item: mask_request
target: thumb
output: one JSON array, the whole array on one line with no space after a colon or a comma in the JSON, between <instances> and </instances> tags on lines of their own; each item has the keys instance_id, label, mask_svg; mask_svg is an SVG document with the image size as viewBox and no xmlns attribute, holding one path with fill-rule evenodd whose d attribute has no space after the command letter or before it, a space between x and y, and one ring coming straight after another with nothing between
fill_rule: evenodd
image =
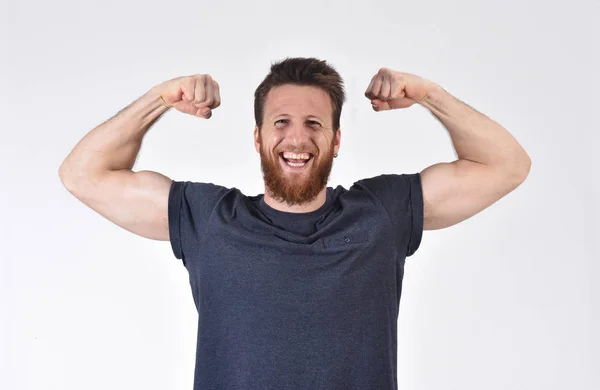
<instances>
[{"instance_id":1,"label":"thumb","mask_svg":"<svg viewBox=\"0 0 600 390\"><path fill-rule=\"evenodd\" d=\"M371 102L372 108L376 111L382 111L391 109L390 105L386 102L378 99L372 99Z\"/></svg>"}]
</instances>

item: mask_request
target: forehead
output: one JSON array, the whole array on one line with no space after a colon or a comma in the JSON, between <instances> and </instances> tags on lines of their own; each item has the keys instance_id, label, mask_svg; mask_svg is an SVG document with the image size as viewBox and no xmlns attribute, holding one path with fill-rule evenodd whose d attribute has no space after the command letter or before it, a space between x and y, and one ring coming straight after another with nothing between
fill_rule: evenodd
<instances>
[{"instance_id":1,"label":"forehead","mask_svg":"<svg viewBox=\"0 0 600 390\"><path fill-rule=\"evenodd\" d=\"M312 86L302 86L287 84L272 88L269 92L265 101L264 110L265 117L275 116L281 114L298 115L305 116L312 115L326 118L331 115L332 107L331 100L328 94L323 89Z\"/></svg>"}]
</instances>

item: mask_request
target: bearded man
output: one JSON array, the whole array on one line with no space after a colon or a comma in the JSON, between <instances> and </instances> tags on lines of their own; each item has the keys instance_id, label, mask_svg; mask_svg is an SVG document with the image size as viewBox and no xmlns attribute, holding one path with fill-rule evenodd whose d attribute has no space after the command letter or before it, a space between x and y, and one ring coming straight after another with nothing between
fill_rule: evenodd
<instances>
[{"instance_id":1,"label":"bearded man","mask_svg":"<svg viewBox=\"0 0 600 390\"><path fill-rule=\"evenodd\" d=\"M245 196L240 190L209 183L174 181L161 174L148 171L132 171L144 134L169 109L208 119L221 102L219 84L208 74L180 77L159 84L114 117L92 130L78 143L58 170L63 184L77 198L114 223L138 235L152 239L169 241L175 256L182 261L188 272L198 315L198 329L194 389L397 389L397 322L405 260L418 249L424 230L447 228L473 216L519 186L527 178L531 162L526 152L503 127L452 96L438 85L415 75L381 67L364 93L375 111L404 109L418 103L428 109L448 130L459 159L453 162L435 164L417 173L385 174L356 181L350 188L326 186L341 143L340 118L345 95L342 78L330 64L314 58L289 58L274 64L255 92L255 115L254 142L264 177L264 194Z\"/></svg>"}]
</instances>

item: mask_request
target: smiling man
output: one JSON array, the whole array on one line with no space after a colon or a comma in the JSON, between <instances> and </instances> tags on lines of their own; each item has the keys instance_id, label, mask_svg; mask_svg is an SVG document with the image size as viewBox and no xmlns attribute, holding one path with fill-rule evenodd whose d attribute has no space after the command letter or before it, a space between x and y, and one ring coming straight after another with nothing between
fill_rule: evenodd
<instances>
[{"instance_id":1,"label":"smiling man","mask_svg":"<svg viewBox=\"0 0 600 390\"><path fill-rule=\"evenodd\" d=\"M339 115L341 107L337 109L338 113L334 114L331 99L326 91L320 87L294 84L275 85L271 79L267 78L256 92L256 109L255 146L260 155L265 185L265 201L274 208L299 212L314 209L324 203L325 189L331 171L333 160L340 144L339 118L333 118ZM338 100L343 98L343 90L332 90Z\"/></svg>"},{"instance_id":2,"label":"smiling man","mask_svg":"<svg viewBox=\"0 0 600 390\"><path fill-rule=\"evenodd\" d=\"M60 167L59 174L66 188L85 204L123 228L147 238L170 241L174 254L186 267L199 316L194 389L397 389L397 318L406 258L417 251L424 230L449 227L474 215L519 186L529 173L530 159L518 142L500 125L466 105L434 83L411 74L382 67L373 77L364 94L375 111L405 109L417 103L427 108L448 130L459 158L454 162L436 164L418 173L381 175L356 181L350 188L327 186L334 159L339 153L341 137L340 118L345 96L341 77L327 62L312 58L290 58L272 65L271 70L255 92L255 118L254 141L264 175L265 193L249 197L237 189L210 183L174 181L156 172L132 170L145 133L160 116L170 109L208 119L221 102L219 84L206 74L176 78L156 86L114 117L91 131L79 142Z\"/></svg>"}]
</instances>

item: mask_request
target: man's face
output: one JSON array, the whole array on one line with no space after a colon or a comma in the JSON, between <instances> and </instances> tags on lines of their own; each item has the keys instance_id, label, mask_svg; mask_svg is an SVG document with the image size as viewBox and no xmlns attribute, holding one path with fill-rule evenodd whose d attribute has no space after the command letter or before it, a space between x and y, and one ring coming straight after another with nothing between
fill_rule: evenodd
<instances>
[{"instance_id":1,"label":"man's face","mask_svg":"<svg viewBox=\"0 0 600 390\"><path fill-rule=\"evenodd\" d=\"M287 84L273 88L268 94L264 105L263 124L260 132L255 128L255 147L261 158L261 163L266 189L275 200L285 202L290 206L314 200L327 183L333 163L333 155L338 152L340 141L340 130L336 129L335 134L332 125L332 103L327 93L318 87Z\"/></svg>"}]
</instances>

